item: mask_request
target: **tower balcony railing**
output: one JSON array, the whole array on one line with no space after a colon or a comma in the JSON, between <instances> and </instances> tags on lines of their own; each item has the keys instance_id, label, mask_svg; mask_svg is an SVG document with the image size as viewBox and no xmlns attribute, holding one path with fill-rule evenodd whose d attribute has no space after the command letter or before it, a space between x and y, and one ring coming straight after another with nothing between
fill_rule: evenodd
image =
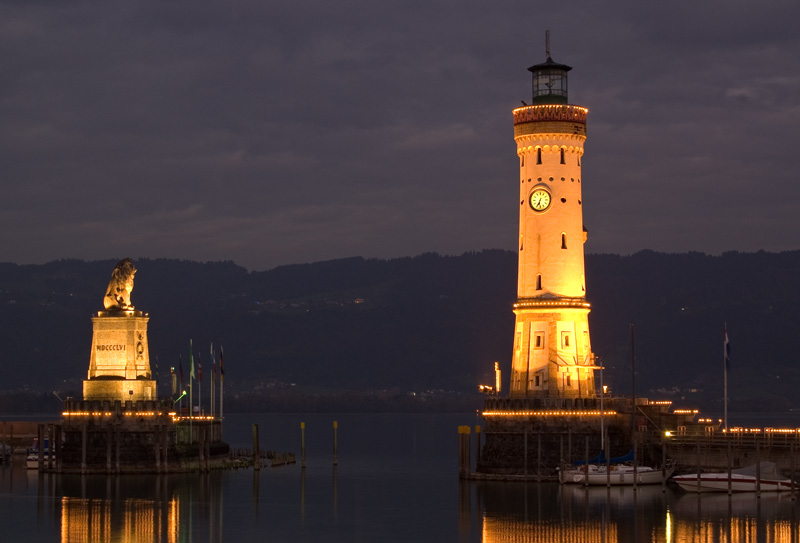
<instances>
[{"instance_id":1,"label":"tower balcony railing","mask_svg":"<svg viewBox=\"0 0 800 543\"><path fill-rule=\"evenodd\" d=\"M545 105L536 105L524 106L513 110L514 125L531 122L544 121L565 121L586 124L588 109L582 106L570 105L547 104Z\"/></svg>"},{"instance_id":2,"label":"tower balcony railing","mask_svg":"<svg viewBox=\"0 0 800 543\"><path fill-rule=\"evenodd\" d=\"M545 307L560 308L574 308L589 309L592 305L583 297L531 297L529 298L518 298L513 305L513 309L519 309Z\"/></svg>"}]
</instances>

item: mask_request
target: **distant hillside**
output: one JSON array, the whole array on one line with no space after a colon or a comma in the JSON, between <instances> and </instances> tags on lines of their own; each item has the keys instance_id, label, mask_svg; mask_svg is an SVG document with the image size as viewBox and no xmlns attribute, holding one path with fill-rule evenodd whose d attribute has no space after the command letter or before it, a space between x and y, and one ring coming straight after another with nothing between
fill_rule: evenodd
<instances>
[{"instance_id":1,"label":"distant hillside","mask_svg":"<svg viewBox=\"0 0 800 543\"><path fill-rule=\"evenodd\" d=\"M263 407L262 398L271 398L269 407L303 398L307 405L329 406L331 394L356 394L370 390L377 397L405 398L412 392L436 405L437 390L473 395L478 384L492 382L492 363L499 360L507 381L514 319L511 307L516 295L516 254L504 251L485 251L449 257L432 254L389 260L353 258L249 272L230 262L196 262L140 259L132 299L136 307L150 314L149 336L151 361L164 376L181 354L187 374L188 340L192 338L208 373L209 343L225 346L227 402L249 408ZM726 321L733 351L729 393L732 409L785 410L800 405L794 390L800 374L792 342L800 331L800 317L794 309L800 300L800 253L663 254L644 251L631 256L587 255L587 296L593 307L590 322L594 350L607 367L603 378L618 394L631 392L631 322L635 325L637 393L721 411L722 327ZM25 390L78 395L88 367L92 314L101 309L103 293L116 261L87 262L69 260L34 266L0 264L0 339L2 346L0 393L8 398Z\"/></svg>"}]
</instances>

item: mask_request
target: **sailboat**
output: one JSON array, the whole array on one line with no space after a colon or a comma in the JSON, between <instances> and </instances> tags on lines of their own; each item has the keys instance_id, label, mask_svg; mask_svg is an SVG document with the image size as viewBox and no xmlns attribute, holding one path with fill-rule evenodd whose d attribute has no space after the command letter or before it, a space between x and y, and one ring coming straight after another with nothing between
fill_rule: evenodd
<instances>
[{"instance_id":1,"label":"sailboat","mask_svg":"<svg viewBox=\"0 0 800 543\"><path fill-rule=\"evenodd\" d=\"M581 461L575 463L573 468L569 469L559 470L559 481L563 484L608 485L616 486L623 485L641 485L662 483L671 477L676 467L674 461L669 461L661 468L656 468L649 466L633 466L634 451L632 450L622 457L610 458L607 463L604 452L585 463Z\"/></svg>"}]
</instances>

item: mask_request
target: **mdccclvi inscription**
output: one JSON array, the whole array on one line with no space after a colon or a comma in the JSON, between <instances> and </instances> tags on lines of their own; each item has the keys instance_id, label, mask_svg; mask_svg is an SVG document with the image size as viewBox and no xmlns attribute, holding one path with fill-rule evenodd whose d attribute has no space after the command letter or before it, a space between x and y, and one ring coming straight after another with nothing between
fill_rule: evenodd
<instances>
[{"instance_id":1,"label":"mdccclvi inscription","mask_svg":"<svg viewBox=\"0 0 800 543\"><path fill-rule=\"evenodd\" d=\"M97 345L96 348L97 351L126 351L126 345L122 344L114 344L112 345Z\"/></svg>"}]
</instances>

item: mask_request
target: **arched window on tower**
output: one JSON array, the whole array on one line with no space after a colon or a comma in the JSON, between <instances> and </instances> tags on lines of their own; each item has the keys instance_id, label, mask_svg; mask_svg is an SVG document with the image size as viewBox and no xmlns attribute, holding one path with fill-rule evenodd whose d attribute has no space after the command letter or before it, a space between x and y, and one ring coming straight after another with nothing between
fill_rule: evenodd
<instances>
[{"instance_id":1,"label":"arched window on tower","mask_svg":"<svg viewBox=\"0 0 800 543\"><path fill-rule=\"evenodd\" d=\"M578 154L577 159L577 165L580 166L581 166L581 158L580 154Z\"/></svg>"},{"instance_id":2,"label":"arched window on tower","mask_svg":"<svg viewBox=\"0 0 800 543\"><path fill-rule=\"evenodd\" d=\"M520 166L521 168L524 167L524 154L520 156Z\"/></svg>"},{"instance_id":3,"label":"arched window on tower","mask_svg":"<svg viewBox=\"0 0 800 543\"><path fill-rule=\"evenodd\" d=\"M537 148L537 164L542 164L542 153L541 148Z\"/></svg>"},{"instance_id":4,"label":"arched window on tower","mask_svg":"<svg viewBox=\"0 0 800 543\"><path fill-rule=\"evenodd\" d=\"M560 150L560 162L561 164L565 164L565 150L566 149L562 148Z\"/></svg>"},{"instance_id":5,"label":"arched window on tower","mask_svg":"<svg viewBox=\"0 0 800 543\"><path fill-rule=\"evenodd\" d=\"M566 233L562 233L561 236L561 248L563 249L567 249L567 242Z\"/></svg>"},{"instance_id":6,"label":"arched window on tower","mask_svg":"<svg viewBox=\"0 0 800 543\"><path fill-rule=\"evenodd\" d=\"M536 284L536 290L542 290L542 278L541 274L539 274L537 275Z\"/></svg>"}]
</instances>

